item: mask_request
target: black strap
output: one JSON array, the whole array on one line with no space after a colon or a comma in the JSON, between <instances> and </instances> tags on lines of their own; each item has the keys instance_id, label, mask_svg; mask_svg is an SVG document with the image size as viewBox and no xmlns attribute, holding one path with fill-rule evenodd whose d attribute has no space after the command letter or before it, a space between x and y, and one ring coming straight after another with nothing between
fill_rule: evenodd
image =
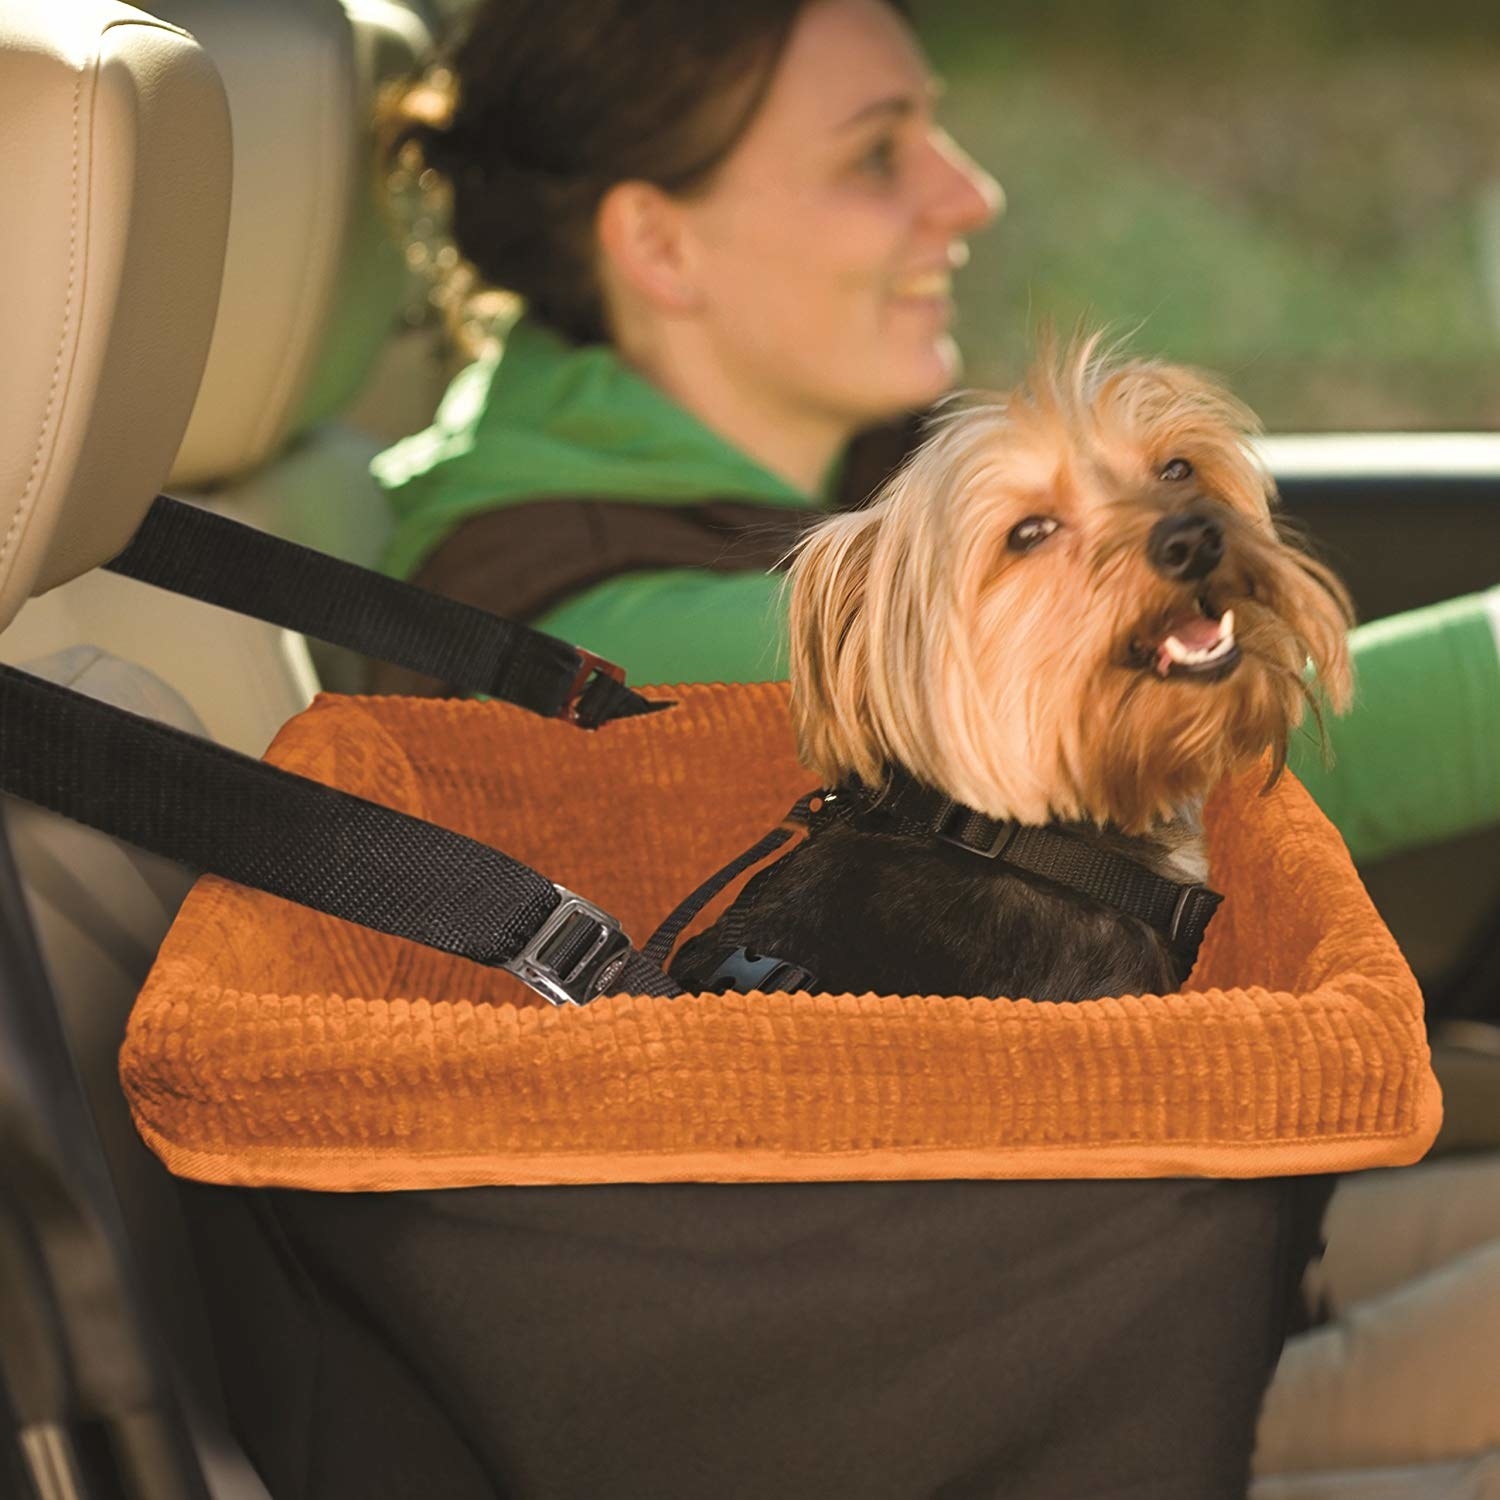
<instances>
[{"instance_id":1,"label":"black strap","mask_svg":"<svg viewBox=\"0 0 1500 1500\"><path fill-rule=\"evenodd\" d=\"M437 678L463 690L488 694L548 717L562 717L590 729L617 718L657 712L671 704L646 700L625 686L623 672L601 658L541 632L335 558L167 496L158 496L129 545L106 566L111 571L281 626Z\"/></svg>"},{"instance_id":2,"label":"black strap","mask_svg":"<svg viewBox=\"0 0 1500 1500\"><path fill-rule=\"evenodd\" d=\"M1031 825L987 817L898 771L884 792L873 792L854 781L824 799L818 818L877 815L882 830L911 836L935 838L985 858L996 859L1027 874L1076 891L1150 925L1181 955L1194 962L1206 928L1223 897L1202 884L1172 882L1126 857L1093 845L1060 827Z\"/></svg>"},{"instance_id":3,"label":"black strap","mask_svg":"<svg viewBox=\"0 0 1500 1500\"><path fill-rule=\"evenodd\" d=\"M643 955L654 963L664 966L673 944L684 929L704 906L735 877L774 851L793 837L796 827L804 826L808 820L811 801L820 794L815 791L807 794L790 808L783 823L722 868L686 897L658 927L642 948Z\"/></svg>"},{"instance_id":4,"label":"black strap","mask_svg":"<svg viewBox=\"0 0 1500 1500\"><path fill-rule=\"evenodd\" d=\"M583 1004L603 993L681 994L680 988L630 946L613 919L499 850L424 821L323 785L9 667L0 667L0 788L152 852L362 925L513 972L557 1004Z\"/></svg>"}]
</instances>

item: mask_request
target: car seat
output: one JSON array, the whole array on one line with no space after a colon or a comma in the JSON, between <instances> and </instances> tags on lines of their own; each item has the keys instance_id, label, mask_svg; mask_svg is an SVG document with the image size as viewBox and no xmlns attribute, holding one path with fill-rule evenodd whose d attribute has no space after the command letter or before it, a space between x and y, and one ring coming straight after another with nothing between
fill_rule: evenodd
<instances>
[{"instance_id":1,"label":"car seat","mask_svg":"<svg viewBox=\"0 0 1500 1500\"><path fill-rule=\"evenodd\" d=\"M0 452L11 507L0 548L0 621L0 657L130 708L256 752L317 687L302 641L290 634L96 570L125 543L172 466L172 484L258 521L335 514L313 500L348 495L351 533L371 521L377 498L364 466L377 445L329 420L360 382L399 315L404 286L398 258L387 252L370 191L367 113L380 79L410 69L430 40L416 12L382 0L278 0L249 7L201 2L164 6L158 18L110 0L84 0L56 11L0 0L0 154L7 182L27 209L27 230L0 243L7 336ZM32 809L8 803L5 820L65 1027L105 1149L155 1320L167 1336L214 1500L264 1500L265 1490L227 1435L172 1182L139 1143L120 1098L115 1060L127 1010L190 879L184 870ZM234 140L233 197L230 141L216 66L226 83ZM210 39L200 47L174 21Z\"/></svg>"},{"instance_id":2,"label":"car seat","mask_svg":"<svg viewBox=\"0 0 1500 1500\"><path fill-rule=\"evenodd\" d=\"M385 504L367 469L382 441L338 419L401 322L409 296L407 274L378 208L370 118L381 84L412 71L432 44L418 12L393 0L260 0L253 6L215 0L163 0L152 13L193 33L224 79L234 133L234 180L219 309L202 384L165 488L270 530L359 562L373 562L387 527ZM15 663L79 641L96 643L157 673L191 702L209 732L229 746L258 755L282 722L308 704L321 679L300 636L159 592L95 570L33 600L0 638L0 659ZM339 687L355 686L350 657L330 650L319 656L322 678Z\"/></svg>"}]
</instances>

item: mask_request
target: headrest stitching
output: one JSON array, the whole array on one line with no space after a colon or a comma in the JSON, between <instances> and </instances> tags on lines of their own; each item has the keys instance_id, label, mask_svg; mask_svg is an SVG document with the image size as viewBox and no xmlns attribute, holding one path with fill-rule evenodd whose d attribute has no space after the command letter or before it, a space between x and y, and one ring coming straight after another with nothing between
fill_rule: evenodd
<instances>
[{"instance_id":1,"label":"headrest stitching","mask_svg":"<svg viewBox=\"0 0 1500 1500\"><path fill-rule=\"evenodd\" d=\"M80 141L80 110L83 73L81 67L75 75L72 115L72 151L68 270L64 314L46 404L40 425L35 453L25 484L0 549L0 570L4 566L28 513L33 489L40 476L47 437L56 401L65 350L74 309L74 293L77 280L77 259Z\"/></svg>"}]
</instances>

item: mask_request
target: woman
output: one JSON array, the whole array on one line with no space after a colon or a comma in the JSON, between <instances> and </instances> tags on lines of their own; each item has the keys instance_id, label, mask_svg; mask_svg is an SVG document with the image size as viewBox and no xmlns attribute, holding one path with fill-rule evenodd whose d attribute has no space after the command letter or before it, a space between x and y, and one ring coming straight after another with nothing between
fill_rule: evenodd
<instances>
[{"instance_id":1,"label":"woman","mask_svg":"<svg viewBox=\"0 0 1500 1500\"><path fill-rule=\"evenodd\" d=\"M932 403L958 378L950 274L1003 202L999 189L934 123L932 79L895 5L758 3L670 18L652 8L574 0L566 5L496 4L483 14L457 59L458 101L446 128L409 120L396 131L452 182L454 236L485 282L521 293L529 309L499 362L483 360L459 376L433 427L383 454L374 467L398 514L387 566L426 586L584 644L628 666L633 681L756 680L785 675L778 579L767 572L820 507L860 503L912 440L915 424L900 419ZM1312 732L1293 744L1293 763L1361 860L1500 820L1500 769L1486 749L1500 733L1500 657L1482 599L1473 598L1356 633L1361 705L1332 731L1332 768ZM650 43L649 78L597 66L597 59ZM422 687L408 674L381 672L378 687L409 691Z\"/></svg>"},{"instance_id":2,"label":"woman","mask_svg":"<svg viewBox=\"0 0 1500 1500\"><path fill-rule=\"evenodd\" d=\"M375 468L400 513L388 564L428 585L577 638L607 639L637 680L755 679L782 671L772 611L778 583L765 572L832 488L854 433L929 405L955 382L950 272L965 259L964 239L998 211L1000 191L934 124L930 74L894 7L869 0L862 5L813 7L796 27L799 5L761 3L670 25L663 42L693 52L692 69L643 100L640 79L612 75L570 91L571 52L539 45L527 6L492 8L457 61L464 87L449 130L420 136L424 155L453 178L455 235L487 281L524 291L529 309L499 365L483 363L460 378L435 428L383 455ZM594 4L549 11L549 34L608 19L623 47L663 26L646 12ZM774 73L763 66L786 39Z\"/></svg>"}]
</instances>

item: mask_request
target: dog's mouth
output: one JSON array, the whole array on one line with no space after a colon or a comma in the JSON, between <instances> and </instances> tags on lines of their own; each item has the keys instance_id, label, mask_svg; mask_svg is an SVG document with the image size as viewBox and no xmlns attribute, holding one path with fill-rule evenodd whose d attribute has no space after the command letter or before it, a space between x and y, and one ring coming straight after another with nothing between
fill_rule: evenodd
<instances>
[{"instance_id":1,"label":"dog's mouth","mask_svg":"<svg viewBox=\"0 0 1500 1500\"><path fill-rule=\"evenodd\" d=\"M1137 634L1130 642L1129 654L1132 664L1144 670L1149 669L1162 678L1192 678L1200 680L1220 680L1233 672L1243 658L1235 637L1233 609L1217 610L1206 596L1198 596L1194 609L1168 618L1157 632L1147 635Z\"/></svg>"}]
</instances>

